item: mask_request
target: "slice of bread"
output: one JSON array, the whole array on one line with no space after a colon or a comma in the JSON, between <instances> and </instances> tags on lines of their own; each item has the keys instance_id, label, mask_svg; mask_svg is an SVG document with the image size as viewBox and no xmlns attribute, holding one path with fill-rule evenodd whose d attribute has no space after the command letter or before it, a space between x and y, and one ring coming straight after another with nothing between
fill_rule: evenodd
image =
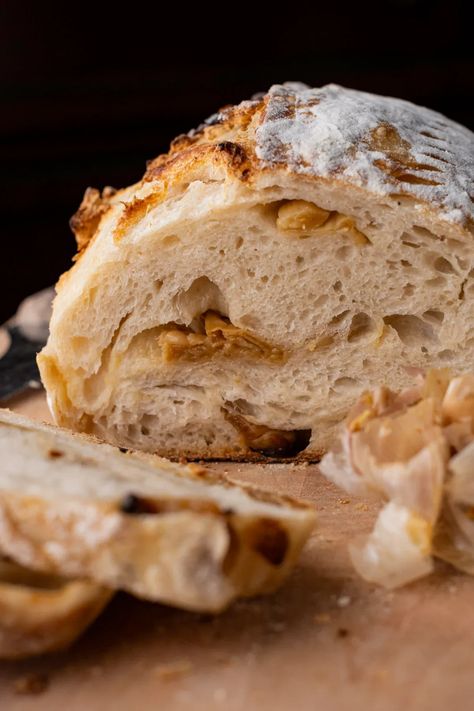
<instances>
[{"instance_id":1,"label":"slice of bread","mask_svg":"<svg viewBox=\"0 0 474 711\"><path fill-rule=\"evenodd\" d=\"M87 581L71 580L26 569L6 559L0 559L0 659L17 659L60 650L70 645L97 617L113 595L112 591Z\"/></svg>"},{"instance_id":2,"label":"slice of bread","mask_svg":"<svg viewBox=\"0 0 474 711\"><path fill-rule=\"evenodd\" d=\"M48 343L38 360L57 424L98 435L113 443L171 456L253 458L266 455L316 458L326 448L356 395L380 382L399 389L410 381L404 366L451 366L459 371L470 367L474 356L474 317L471 301L474 291L474 137L470 131L435 112L397 99L376 96L331 85L314 90L297 83L272 87L264 97L222 110L197 130L174 141L168 154L152 160L142 181L124 190L88 191L72 223L80 251L78 262L59 282Z\"/></svg>"},{"instance_id":3,"label":"slice of bread","mask_svg":"<svg viewBox=\"0 0 474 711\"><path fill-rule=\"evenodd\" d=\"M315 511L308 505L248 487L238 486L195 465L184 466L144 454L125 453L91 438L32 421L0 409L0 554L29 569L74 578L85 578L112 589L122 589L144 598L192 610L214 612L224 609L234 598L273 591L290 571L315 523Z\"/></svg>"}]
</instances>

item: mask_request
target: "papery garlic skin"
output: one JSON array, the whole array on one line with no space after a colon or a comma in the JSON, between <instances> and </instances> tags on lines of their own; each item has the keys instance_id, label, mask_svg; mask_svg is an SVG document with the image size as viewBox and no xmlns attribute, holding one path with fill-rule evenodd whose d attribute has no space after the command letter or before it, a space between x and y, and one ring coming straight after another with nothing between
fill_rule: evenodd
<instances>
[{"instance_id":1,"label":"papery garlic skin","mask_svg":"<svg viewBox=\"0 0 474 711\"><path fill-rule=\"evenodd\" d=\"M384 387L363 395L351 410L337 444L321 461L321 472L352 495L376 494L385 503L370 535L351 545L350 552L355 569L366 579L392 589L428 574L433 569L433 556L450 562L461 570L474 574L474 374L468 374L452 377L447 370L432 370L414 387L396 394Z\"/></svg>"}]
</instances>

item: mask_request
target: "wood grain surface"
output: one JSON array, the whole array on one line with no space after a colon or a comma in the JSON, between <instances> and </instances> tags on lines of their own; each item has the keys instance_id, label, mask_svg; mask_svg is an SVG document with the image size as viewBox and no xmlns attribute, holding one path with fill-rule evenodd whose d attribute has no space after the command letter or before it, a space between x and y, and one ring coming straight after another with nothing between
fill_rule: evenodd
<instances>
[{"instance_id":1,"label":"wood grain surface","mask_svg":"<svg viewBox=\"0 0 474 711\"><path fill-rule=\"evenodd\" d=\"M300 564L285 586L272 597L241 601L219 617L198 615L140 601L119 593L101 617L68 652L28 662L2 664L0 671L0 710L71 711L179 710L274 711L293 710L354 711L372 709L376 711L470 709L474 690L474 580L441 565L432 577L392 593L379 589L357 578L350 566L346 549L348 540L369 529L376 512L372 504L346 497L323 479L316 466L212 464L232 478L314 501L319 511L319 524L302 555ZM15 409L42 419L48 418L42 393L10 403ZM31 674L44 687L40 694L28 695L20 692Z\"/></svg>"}]
</instances>

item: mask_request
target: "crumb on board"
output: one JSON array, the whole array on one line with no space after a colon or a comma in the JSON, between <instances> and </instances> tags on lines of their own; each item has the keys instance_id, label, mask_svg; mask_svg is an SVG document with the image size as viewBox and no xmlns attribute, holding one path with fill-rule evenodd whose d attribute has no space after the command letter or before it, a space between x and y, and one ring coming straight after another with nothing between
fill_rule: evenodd
<instances>
[{"instance_id":1,"label":"crumb on board","mask_svg":"<svg viewBox=\"0 0 474 711\"><path fill-rule=\"evenodd\" d=\"M42 673L29 673L15 679L13 683L14 690L16 694L25 695L35 695L43 693L47 688L49 684L49 679L47 675Z\"/></svg>"},{"instance_id":2,"label":"crumb on board","mask_svg":"<svg viewBox=\"0 0 474 711\"><path fill-rule=\"evenodd\" d=\"M337 599L337 603L338 607L342 608L346 607L351 604L351 600L350 596L346 595L342 595Z\"/></svg>"},{"instance_id":3,"label":"crumb on board","mask_svg":"<svg viewBox=\"0 0 474 711\"><path fill-rule=\"evenodd\" d=\"M341 498L337 500L340 505L346 505L351 503L351 500L347 498Z\"/></svg>"},{"instance_id":4,"label":"crumb on board","mask_svg":"<svg viewBox=\"0 0 474 711\"><path fill-rule=\"evenodd\" d=\"M164 680L172 680L188 674L193 668L193 664L188 660L177 660L177 661L166 663L156 665L152 670L153 674Z\"/></svg>"},{"instance_id":5,"label":"crumb on board","mask_svg":"<svg viewBox=\"0 0 474 711\"><path fill-rule=\"evenodd\" d=\"M355 510L364 511L368 511L369 509L368 505L366 503L362 502L358 502L355 507L357 509Z\"/></svg>"}]
</instances>

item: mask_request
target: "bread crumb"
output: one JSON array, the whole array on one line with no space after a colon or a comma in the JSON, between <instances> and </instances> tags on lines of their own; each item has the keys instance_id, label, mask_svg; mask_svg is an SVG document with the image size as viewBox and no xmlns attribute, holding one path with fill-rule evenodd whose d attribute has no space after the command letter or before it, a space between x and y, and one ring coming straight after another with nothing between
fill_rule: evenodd
<instances>
[{"instance_id":1,"label":"bread crumb","mask_svg":"<svg viewBox=\"0 0 474 711\"><path fill-rule=\"evenodd\" d=\"M367 504L362 502L358 502L355 507L357 510L364 511L368 511L369 509L369 508Z\"/></svg>"},{"instance_id":2,"label":"bread crumb","mask_svg":"<svg viewBox=\"0 0 474 711\"><path fill-rule=\"evenodd\" d=\"M16 694L27 695L35 695L43 693L47 688L49 684L49 679L46 674L38 673L30 673L18 678L14 680L14 690Z\"/></svg>"},{"instance_id":3,"label":"bread crumb","mask_svg":"<svg viewBox=\"0 0 474 711\"><path fill-rule=\"evenodd\" d=\"M161 679L166 680L171 680L182 676L190 672L193 668L192 663L188 660L176 660L178 661L158 665L153 668L152 672Z\"/></svg>"},{"instance_id":4,"label":"bread crumb","mask_svg":"<svg viewBox=\"0 0 474 711\"><path fill-rule=\"evenodd\" d=\"M318 613L314 615L313 620L318 624L326 624L330 622L331 618L331 616L327 613Z\"/></svg>"},{"instance_id":5,"label":"bread crumb","mask_svg":"<svg viewBox=\"0 0 474 711\"><path fill-rule=\"evenodd\" d=\"M351 602L351 598L347 595L341 595L337 600L337 605L342 608L347 607Z\"/></svg>"},{"instance_id":6,"label":"bread crumb","mask_svg":"<svg viewBox=\"0 0 474 711\"><path fill-rule=\"evenodd\" d=\"M351 500L346 498L347 499L340 499L339 498L338 503L342 505L346 505L351 503Z\"/></svg>"}]
</instances>

